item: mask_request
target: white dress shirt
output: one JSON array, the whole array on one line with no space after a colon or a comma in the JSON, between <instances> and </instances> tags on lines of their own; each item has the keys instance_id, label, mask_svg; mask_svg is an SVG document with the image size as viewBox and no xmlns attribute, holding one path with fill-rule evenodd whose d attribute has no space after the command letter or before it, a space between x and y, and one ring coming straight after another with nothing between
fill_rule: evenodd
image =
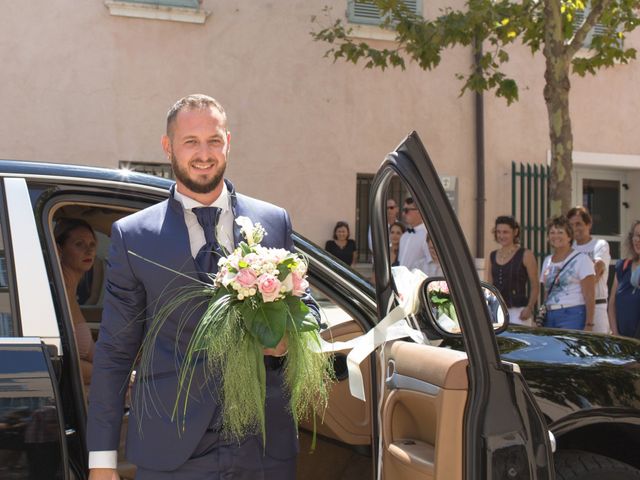
<instances>
[{"instance_id":1,"label":"white dress shirt","mask_svg":"<svg viewBox=\"0 0 640 480\"><path fill-rule=\"evenodd\" d=\"M609 295L607 282L608 278L608 269L611 261L611 257L608 243L605 240L593 238L590 241L584 244L580 245L574 241L572 246L574 250L585 253L593 260L594 264L598 261L602 261L606 267L604 272L596 282L595 287L595 296L596 300L601 299L607 300Z\"/></svg>"},{"instance_id":2,"label":"white dress shirt","mask_svg":"<svg viewBox=\"0 0 640 480\"><path fill-rule=\"evenodd\" d=\"M204 205L189 197L181 193L176 189L174 194L174 198L181 203L184 209L184 218L188 231L192 256L195 258L200 249L206 244L206 240L204 231L200 225L195 214L191 209L199 207L217 207L221 209L216 230L216 237L220 245L226 252L230 253L234 248L233 225L235 221L231 207L230 199L226 184L223 183L223 189L219 197L210 205Z\"/></svg>"},{"instance_id":3,"label":"white dress shirt","mask_svg":"<svg viewBox=\"0 0 640 480\"><path fill-rule=\"evenodd\" d=\"M189 237L191 254L194 259L201 248L206 244L206 240L203 229L200 225L192 208L209 206L222 208L221 210L216 229L216 237L221 247L228 252L232 251L234 247L233 228L234 218L229 195L226 185L223 181L223 189L218 199L210 205L204 205L189 197L179 192L176 187L174 194L174 198L181 203L184 209L184 217ZM116 450L112 451L93 451L89 452L89 469L98 468L107 468L116 469L118 463Z\"/></svg>"},{"instance_id":4,"label":"white dress shirt","mask_svg":"<svg viewBox=\"0 0 640 480\"><path fill-rule=\"evenodd\" d=\"M416 231L412 233L407 230L402 236L400 240L398 258L399 265L404 266L410 269L420 268L430 262L431 256L426 242L427 232L425 225L422 223L412 228Z\"/></svg>"}]
</instances>

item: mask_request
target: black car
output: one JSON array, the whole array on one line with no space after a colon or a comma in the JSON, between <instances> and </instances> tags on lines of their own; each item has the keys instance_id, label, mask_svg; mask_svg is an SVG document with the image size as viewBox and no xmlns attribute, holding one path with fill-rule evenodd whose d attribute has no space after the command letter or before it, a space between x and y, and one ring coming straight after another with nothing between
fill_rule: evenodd
<instances>
[{"instance_id":1,"label":"black car","mask_svg":"<svg viewBox=\"0 0 640 480\"><path fill-rule=\"evenodd\" d=\"M399 176L415 199L439 254L457 318L454 329L442 323L437 308L429 301L430 278L418 288L420 303L412 319L429 341L394 340L383 345L362 363L366 403L350 395L345 352L336 354L334 362L337 377L326 413L317 422L318 446L308 455L313 421L300 426L301 449L298 478L387 479L640 479L640 343L631 339L572 331L507 326L500 297L480 282L462 232L424 147L414 132L385 159L374 181L371 210L376 279L375 286L301 236L295 236L296 247L310 258L309 281L323 311L326 341L346 341L369 331L396 306L395 286L388 260L385 214L387 188L393 176ZM166 198L171 181L130 172L55 164L0 161L0 479L83 479L87 477L87 453L85 448L86 400L68 300L64 285L52 227L60 217L82 218L92 225L100 239L98 257L89 286L80 299L82 312L97 336L101 317L102 266L113 221ZM135 468L122 458L120 469L123 478L133 478ZM496 308L488 308L487 294Z\"/></svg>"}]
</instances>

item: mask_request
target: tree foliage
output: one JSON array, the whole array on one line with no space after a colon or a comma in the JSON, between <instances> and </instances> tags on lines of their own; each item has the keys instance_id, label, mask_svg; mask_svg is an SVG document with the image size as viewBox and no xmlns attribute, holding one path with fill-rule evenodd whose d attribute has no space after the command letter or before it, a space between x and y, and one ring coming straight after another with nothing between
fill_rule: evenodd
<instances>
[{"instance_id":1,"label":"tree foliage","mask_svg":"<svg viewBox=\"0 0 640 480\"><path fill-rule=\"evenodd\" d=\"M415 61L423 70L432 70L439 65L444 51L455 46L467 46L475 50L478 61L467 70L456 75L462 82L461 95L466 91L491 91L509 103L518 100L517 81L502 70L514 49L508 48L518 41L528 47L532 53L540 52L546 57L544 94L548 115L552 163L551 168L550 197L552 213L566 212L570 205L571 179L571 154L573 147L568 98L571 71L578 75L595 74L599 69L627 63L636 57L636 49L625 46L626 35L637 27L640 0L592 0L588 5L581 0L468 0L462 10L445 7L435 19L424 18L410 11L402 0L364 0L377 6L384 18L382 27L395 31L396 39L393 48L376 48L354 37L349 25L339 19L324 27L315 19L320 30L312 33L315 40L331 44L326 56L355 63L362 61L367 68L406 68L406 61ZM330 18L331 10L325 7L326 18ZM591 33L597 23L599 27L595 34ZM587 37L591 41L585 48Z\"/></svg>"}]
</instances>

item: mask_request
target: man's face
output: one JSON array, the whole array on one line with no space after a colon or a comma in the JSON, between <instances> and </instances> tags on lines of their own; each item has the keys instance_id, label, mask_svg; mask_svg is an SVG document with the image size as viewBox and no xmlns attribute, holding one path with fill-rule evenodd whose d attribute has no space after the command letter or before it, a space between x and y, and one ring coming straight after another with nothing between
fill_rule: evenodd
<instances>
[{"instance_id":1,"label":"man's face","mask_svg":"<svg viewBox=\"0 0 640 480\"><path fill-rule=\"evenodd\" d=\"M398 208L396 203L394 199L390 199L388 200L387 201L387 223L389 224L393 224L398 218Z\"/></svg>"},{"instance_id":2,"label":"man's face","mask_svg":"<svg viewBox=\"0 0 640 480\"><path fill-rule=\"evenodd\" d=\"M574 239L578 244L582 244L588 242L590 238L591 224L586 224L580 215L575 215L568 220L573 230L574 234Z\"/></svg>"},{"instance_id":3,"label":"man's face","mask_svg":"<svg viewBox=\"0 0 640 480\"><path fill-rule=\"evenodd\" d=\"M170 137L165 135L162 140L163 148L170 159L179 189L185 194L184 189L196 194L207 194L222 186L230 144L230 135L226 128L224 117L217 109L213 108L181 110L175 118Z\"/></svg>"},{"instance_id":4,"label":"man's face","mask_svg":"<svg viewBox=\"0 0 640 480\"><path fill-rule=\"evenodd\" d=\"M422 223L422 219L420 214L415 203L411 204L405 203L403 207L403 215L406 223L413 227L418 225Z\"/></svg>"}]
</instances>

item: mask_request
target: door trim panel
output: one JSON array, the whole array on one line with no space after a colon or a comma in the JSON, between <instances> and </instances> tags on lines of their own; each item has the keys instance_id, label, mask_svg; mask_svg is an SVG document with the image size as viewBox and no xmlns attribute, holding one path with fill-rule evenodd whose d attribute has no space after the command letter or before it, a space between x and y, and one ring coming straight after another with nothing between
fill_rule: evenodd
<instances>
[{"instance_id":1,"label":"door trim panel","mask_svg":"<svg viewBox=\"0 0 640 480\"><path fill-rule=\"evenodd\" d=\"M399 374L396 372L386 379L386 384L388 389L393 390L398 389L409 390L434 396L439 394L441 389L437 386L425 381L419 380L414 378Z\"/></svg>"}]
</instances>

